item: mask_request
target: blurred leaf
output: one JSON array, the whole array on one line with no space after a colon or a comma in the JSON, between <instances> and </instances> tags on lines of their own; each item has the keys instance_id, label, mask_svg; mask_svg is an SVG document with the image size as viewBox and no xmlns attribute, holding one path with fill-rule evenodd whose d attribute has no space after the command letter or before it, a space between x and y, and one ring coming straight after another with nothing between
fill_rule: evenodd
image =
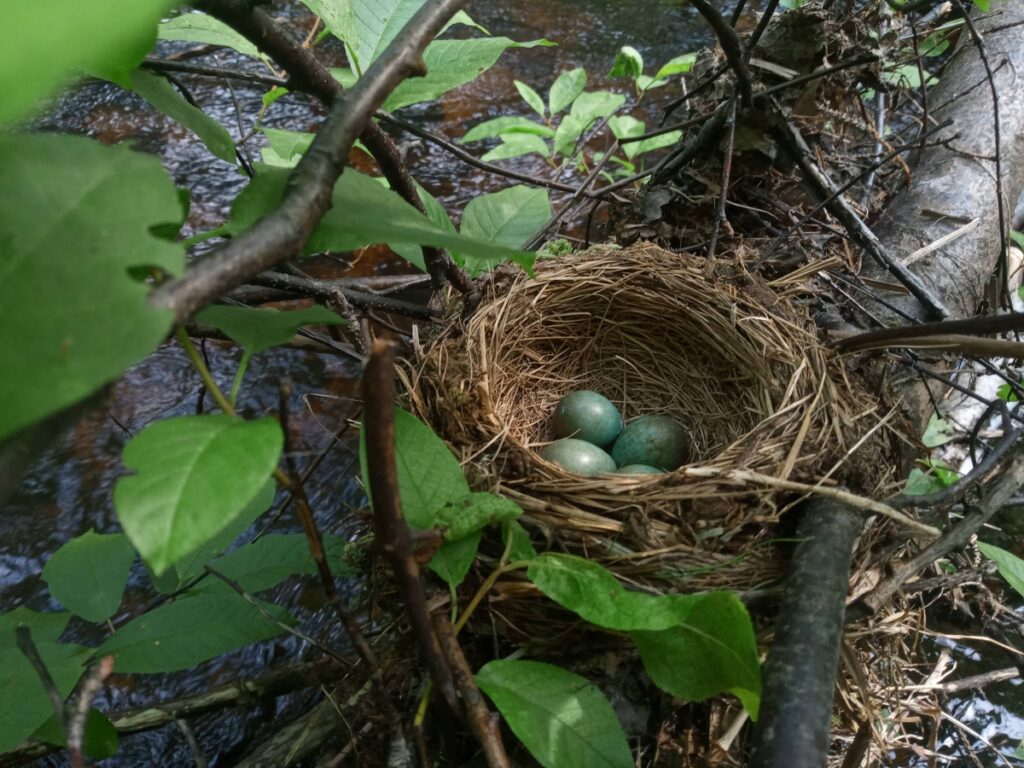
<instances>
[{"instance_id":1,"label":"blurred leaf","mask_svg":"<svg viewBox=\"0 0 1024 768\"><path fill-rule=\"evenodd\" d=\"M103 622L118 610L136 553L124 534L100 535L91 530L67 542L51 555L44 568L42 574L52 596L66 609L90 622Z\"/></svg>"},{"instance_id":2,"label":"blurred leaf","mask_svg":"<svg viewBox=\"0 0 1024 768\"><path fill-rule=\"evenodd\" d=\"M679 74L690 72L696 61L697 53L687 53L679 56L675 57L662 66L655 75L655 79L664 79Z\"/></svg>"},{"instance_id":3,"label":"blurred leaf","mask_svg":"<svg viewBox=\"0 0 1024 768\"><path fill-rule=\"evenodd\" d=\"M27 117L45 98L55 95L61 86L85 71L126 84L128 74L154 46L159 19L174 4L169 0L92 0L86 3L79 0L48 0L44 3L24 0L4 4L0 38L0 125Z\"/></svg>"},{"instance_id":4,"label":"blurred leaf","mask_svg":"<svg viewBox=\"0 0 1024 768\"><path fill-rule=\"evenodd\" d=\"M546 111L544 102L542 98L533 88L519 80L514 80L513 83L520 95L535 112L542 118L544 118Z\"/></svg>"},{"instance_id":5,"label":"blurred leaf","mask_svg":"<svg viewBox=\"0 0 1024 768\"><path fill-rule=\"evenodd\" d=\"M932 448L940 446L950 442L956 437L954 425L940 417L937 413L933 413L930 418L924 434L922 438L922 442L925 447Z\"/></svg>"},{"instance_id":6,"label":"blurred leaf","mask_svg":"<svg viewBox=\"0 0 1024 768\"><path fill-rule=\"evenodd\" d=\"M620 48L616 56L611 70L608 74L609 77L626 77L635 80L642 74L644 65L642 55L634 47L626 45Z\"/></svg>"},{"instance_id":7,"label":"blurred leaf","mask_svg":"<svg viewBox=\"0 0 1024 768\"><path fill-rule=\"evenodd\" d=\"M98 710L90 707L86 717L83 744L82 744L85 755L95 760L105 759L117 753L119 741L116 729L107 717ZM66 747L66 738L65 733L58 723L54 714L32 734L32 738L60 747Z\"/></svg>"},{"instance_id":8,"label":"blurred leaf","mask_svg":"<svg viewBox=\"0 0 1024 768\"><path fill-rule=\"evenodd\" d=\"M153 235L152 227L181 220L181 204L175 186L162 167L159 158L73 136L0 134L0 263L4 278L4 300L0 305L0 370L17 371L0 382L0 439L83 398L158 347L171 327L172 312L153 308L147 300L151 287L132 278L128 272L153 266L178 275L184 267L184 248ZM19 72L29 65L22 60Z\"/></svg>"},{"instance_id":9,"label":"blurred leaf","mask_svg":"<svg viewBox=\"0 0 1024 768\"><path fill-rule=\"evenodd\" d=\"M460 141L464 143L495 137L505 134L530 134L550 138L554 136L554 130L546 126L523 117L507 116L485 121L475 126L467 132Z\"/></svg>"},{"instance_id":10,"label":"blurred leaf","mask_svg":"<svg viewBox=\"0 0 1024 768\"><path fill-rule=\"evenodd\" d=\"M634 761L620 723L604 694L588 680L554 665L526 660L496 660L488 663L475 676L477 684L493 702L515 735L544 768L633 768Z\"/></svg>"},{"instance_id":11,"label":"blurred leaf","mask_svg":"<svg viewBox=\"0 0 1024 768\"><path fill-rule=\"evenodd\" d=\"M300 328L311 325L347 325L348 321L326 308L319 305L284 311L268 308L256 308L220 305L205 308L196 315L196 320L219 330L252 354L289 343Z\"/></svg>"},{"instance_id":12,"label":"blurred leaf","mask_svg":"<svg viewBox=\"0 0 1024 768\"><path fill-rule=\"evenodd\" d=\"M182 95L166 78L137 69L131 76L132 89L163 114L180 123L193 132L215 156L231 164L237 164L234 141L228 131L218 122L201 110L189 103Z\"/></svg>"},{"instance_id":13,"label":"blurred leaf","mask_svg":"<svg viewBox=\"0 0 1024 768\"><path fill-rule=\"evenodd\" d=\"M222 583L218 589L211 588L197 591L151 610L122 627L96 650L96 656L112 654L116 657L115 668L121 673L145 673L172 672L189 668L239 647L282 634L284 630L276 623L265 618L258 609ZM278 620L286 624L294 624L295 620L283 609L265 602L263 607Z\"/></svg>"},{"instance_id":14,"label":"blurred leaf","mask_svg":"<svg viewBox=\"0 0 1024 768\"><path fill-rule=\"evenodd\" d=\"M300 574L318 574L317 567L309 548L309 543L305 534L266 534L257 541L247 544L209 563L220 573L235 581L247 592L255 593L272 588L288 577ZM334 576L344 576L351 571L345 558L348 542L342 537L324 534L323 541L327 560ZM201 585L201 589L216 588L220 581L208 577Z\"/></svg>"},{"instance_id":15,"label":"blurred leaf","mask_svg":"<svg viewBox=\"0 0 1024 768\"><path fill-rule=\"evenodd\" d=\"M553 116L568 107L582 93L586 83L587 77L586 71L582 68L576 68L561 73L552 84L548 97L550 114Z\"/></svg>"},{"instance_id":16,"label":"blurred leaf","mask_svg":"<svg viewBox=\"0 0 1024 768\"><path fill-rule=\"evenodd\" d=\"M498 160L509 159L529 154L537 154L544 158L548 156L550 150L548 144L539 136L526 133L506 133L502 138L501 143L483 155L481 159L486 162L492 162Z\"/></svg>"},{"instance_id":17,"label":"blurred leaf","mask_svg":"<svg viewBox=\"0 0 1024 768\"><path fill-rule=\"evenodd\" d=\"M1000 573L1019 595L1024 596L1024 561L1009 551L987 543L978 541L977 545L980 551L987 557L996 563Z\"/></svg>"},{"instance_id":18,"label":"blurred leaf","mask_svg":"<svg viewBox=\"0 0 1024 768\"><path fill-rule=\"evenodd\" d=\"M248 421L230 415L217 414L170 418L152 423L130 440L124 448L122 462L137 473L119 479L114 490L114 501L119 519L129 539L157 575L206 544L238 517L259 493L276 466L282 450L283 438L280 425L271 417Z\"/></svg>"}]
</instances>

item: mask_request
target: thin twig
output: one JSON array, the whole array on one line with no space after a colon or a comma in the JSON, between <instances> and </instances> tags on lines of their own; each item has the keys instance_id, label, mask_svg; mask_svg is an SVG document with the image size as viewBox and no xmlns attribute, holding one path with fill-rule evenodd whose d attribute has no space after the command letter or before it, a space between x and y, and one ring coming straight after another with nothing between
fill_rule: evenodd
<instances>
[{"instance_id":1,"label":"thin twig","mask_svg":"<svg viewBox=\"0 0 1024 768\"><path fill-rule=\"evenodd\" d=\"M92 666L79 685L74 707L70 714L67 729L67 746L71 768L80 768L84 767L83 746L87 718L91 703L107 679L113 673L115 657L107 654Z\"/></svg>"},{"instance_id":2,"label":"thin twig","mask_svg":"<svg viewBox=\"0 0 1024 768\"><path fill-rule=\"evenodd\" d=\"M33 668L49 699L55 715L56 720L62 732L67 734L67 721L64 701L53 679L32 638L30 628L20 624L15 630L16 642L17 646Z\"/></svg>"},{"instance_id":3,"label":"thin twig","mask_svg":"<svg viewBox=\"0 0 1024 768\"><path fill-rule=\"evenodd\" d=\"M722 163L720 190L716 208L716 213L706 253L706 257L709 261L714 259L717 244L722 224L728 225L726 218L726 204L730 182L736 123L736 94L730 100L729 114L726 121L727 141Z\"/></svg>"},{"instance_id":4,"label":"thin twig","mask_svg":"<svg viewBox=\"0 0 1024 768\"><path fill-rule=\"evenodd\" d=\"M739 91L744 107L750 107L753 102L753 81L748 68L745 54L739 37L735 29L726 22L719 11L706 0L691 0L691 3L712 28L722 48L729 66L735 74ZM778 1L770 0L770 5Z\"/></svg>"}]
</instances>

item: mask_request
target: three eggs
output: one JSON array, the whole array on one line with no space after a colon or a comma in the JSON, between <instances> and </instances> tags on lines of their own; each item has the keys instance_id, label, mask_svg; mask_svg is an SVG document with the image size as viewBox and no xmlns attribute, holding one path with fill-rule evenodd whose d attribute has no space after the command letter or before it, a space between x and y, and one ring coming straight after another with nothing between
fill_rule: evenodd
<instances>
[{"instance_id":1,"label":"three eggs","mask_svg":"<svg viewBox=\"0 0 1024 768\"><path fill-rule=\"evenodd\" d=\"M659 414L648 414L637 418L624 425L621 415L613 404L598 392L579 390L568 394L559 403L554 413L552 425L557 440L542 449L541 456L571 472L585 476L604 474L656 474L674 470L686 462L689 456L689 442L686 430L675 419Z\"/></svg>"}]
</instances>

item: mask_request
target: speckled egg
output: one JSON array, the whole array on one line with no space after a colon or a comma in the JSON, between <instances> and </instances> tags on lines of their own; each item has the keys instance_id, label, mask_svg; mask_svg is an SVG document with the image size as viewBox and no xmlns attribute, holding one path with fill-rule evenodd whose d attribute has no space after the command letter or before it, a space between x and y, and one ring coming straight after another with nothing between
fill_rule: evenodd
<instances>
[{"instance_id":1,"label":"speckled egg","mask_svg":"<svg viewBox=\"0 0 1024 768\"><path fill-rule=\"evenodd\" d=\"M687 461L690 451L690 442L688 434L681 424L670 417L659 414L648 414L633 420L625 426L616 440L612 449L612 456L618 466L624 466L641 464L671 471L677 468Z\"/></svg>"},{"instance_id":2,"label":"speckled egg","mask_svg":"<svg viewBox=\"0 0 1024 768\"><path fill-rule=\"evenodd\" d=\"M631 475L646 474L663 474L665 471L656 467L640 464L631 464L623 466L616 470L615 474Z\"/></svg>"},{"instance_id":3,"label":"speckled egg","mask_svg":"<svg viewBox=\"0 0 1024 768\"><path fill-rule=\"evenodd\" d=\"M568 393L559 403L553 416L553 428L556 437L564 438L570 437L604 447L611 444L619 434L622 428L622 419L616 407L605 397L599 393L587 390L581 390Z\"/></svg>"},{"instance_id":4,"label":"speckled egg","mask_svg":"<svg viewBox=\"0 0 1024 768\"><path fill-rule=\"evenodd\" d=\"M554 463L558 464L568 471L584 476L590 476L607 473L613 473L616 469L616 464L610 455L592 443L573 438L565 438L554 442L543 448L540 454L543 458Z\"/></svg>"}]
</instances>

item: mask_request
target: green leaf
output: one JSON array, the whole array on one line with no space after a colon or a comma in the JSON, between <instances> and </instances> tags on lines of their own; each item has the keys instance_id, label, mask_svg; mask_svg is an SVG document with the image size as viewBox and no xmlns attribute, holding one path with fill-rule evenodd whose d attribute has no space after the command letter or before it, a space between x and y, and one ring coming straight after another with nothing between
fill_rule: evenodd
<instances>
[{"instance_id":1,"label":"green leaf","mask_svg":"<svg viewBox=\"0 0 1024 768\"><path fill-rule=\"evenodd\" d=\"M251 524L271 507L275 498L276 482L273 478L269 478L252 501L248 503L242 513L204 545L189 555L179 560L161 577L153 577L154 585L162 594L170 594L178 590L185 581L203 571L204 566L226 551Z\"/></svg>"},{"instance_id":2,"label":"green leaf","mask_svg":"<svg viewBox=\"0 0 1024 768\"><path fill-rule=\"evenodd\" d=\"M576 68L560 74L551 86L548 98L550 114L553 116L568 107L582 93L586 83L587 77L586 71L582 68Z\"/></svg>"},{"instance_id":3,"label":"green leaf","mask_svg":"<svg viewBox=\"0 0 1024 768\"><path fill-rule=\"evenodd\" d=\"M987 543L978 541L977 545L980 551L987 557L996 563L1000 573L1017 593L1024 597L1024 561L1009 551Z\"/></svg>"},{"instance_id":4,"label":"green leaf","mask_svg":"<svg viewBox=\"0 0 1024 768\"><path fill-rule=\"evenodd\" d=\"M470 237L477 241L485 241L514 248L522 246L545 225L552 215L547 189L516 185L500 191L473 198L465 208L462 219L462 235ZM506 257L498 251L483 255L460 249L454 258L461 260L470 275L474 277L504 261Z\"/></svg>"},{"instance_id":5,"label":"green leaf","mask_svg":"<svg viewBox=\"0 0 1024 768\"><path fill-rule=\"evenodd\" d=\"M126 76L153 46L158 22L165 11L173 5L169 0L93 0L87 3L76 0L49 0L45 3L23 1L4 4L3 22L0 31L0 125L28 116L41 100L55 94L64 84L84 70L124 84Z\"/></svg>"},{"instance_id":6,"label":"green leaf","mask_svg":"<svg viewBox=\"0 0 1024 768\"><path fill-rule=\"evenodd\" d=\"M15 627L21 625L31 628L31 637L62 698L69 694L83 672L90 650L82 646L55 642L71 614L41 614L21 608L0 616L0 646L3 662L0 666L0 753L13 749L43 724L53 713L51 702L35 670L16 645Z\"/></svg>"},{"instance_id":7,"label":"green leaf","mask_svg":"<svg viewBox=\"0 0 1024 768\"><path fill-rule=\"evenodd\" d=\"M356 22L353 10L352 0L301 0L305 5L322 20L326 28L336 37L347 44L346 46L354 57L358 38L356 27Z\"/></svg>"},{"instance_id":8,"label":"green leaf","mask_svg":"<svg viewBox=\"0 0 1024 768\"><path fill-rule=\"evenodd\" d=\"M659 631L636 630L629 633L638 648L646 670L657 686L672 695L690 701L700 701L728 690L739 698L752 719L757 720L760 699L761 679L756 640L750 619L744 606L734 594L723 592L703 594L680 626Z\"/></svg>"},{"instance_id":9,"label":"green leaf","mask_svg":"<svg viewBox=\"0 0 1024 768\"><path fill-rule=\"evenodd\" d=\"M151 424L129 441L124 450L123 463L137 474L121 478L115 487L114 501L119 520L130 540L155 573L159 575L177 561L202 547L240 515L259 492L276 466L282 449L283 437L279 423L273 418L246 421L230 415L202 415L166 419Z\"/></svg>"},{"instance_id":10,"label":"green leaf","mask_svg":"<svg viewBox=\"0 0 1024 768\"><path fill-rule=\"evenodd\" d=\"M546 158L549 153L549 146L540 136L523 133L508 133L503 136L500 144L483 155L481 159L486 162L513 158L534 153Z\"/></svg>"},{"instance_id":11,"label":"green leaf","mask_svg":"<svg viewBox=\"0 0 1024 768\"><path fill-rule=\"evenodd\" d=\"M265 618L258 609L224 585L219 589L203 589L152 610L128 623L107 639L96 652L97 656L112 654L116 657L115 668L121 673L146 673L171 672L190 668L209 659L242 646L279 635L284 631L278 624ZM275 617L286 624L295 624L294 620L285 610L265 602L264 607Z\"/></svg>"},{"instance_id":12,"label":"green leaf","mask_svg":"<svg viewBox=\"0 0 1024 768\"><path fill-rule=\"evenodd\" d=\"M910 472L907 480L902 491L903 494L908 496L925 495L941 490L944 486L933 475L915 467Z\"/></svg>"},{"instance_id":13,"label":"green leaf","mask_svg":"<svg viewBox=\"0 0 1024 768\"><path fill-rule=\"evenodd\" d=\"M50 557L43 570L43 578L47 583L51 594L66 609L90 622L103 622L119 608L135 552L124 534L101 535L90 530L80 536L67 542Z\"/></svg>"},{"instance_id":14,"label":"green leaf","mask_svg":"<svg viewBox=\"0 0 1024 768\"><path fill-rule=\"evenodd\" d=\"M153 265L176 275L184 268L184 248L152 235L151 227L181 220L181 207L177 190L155 157L73 136L0 134L0 265L6 298L0 305L0 370L18 372L0 382L0 439L87 396L155 349L164 339L174 317L170 311L155 309L146 302L150 287L131 278L128 271ZM25 72L24 60L17 68ZM7 19L0 27L7 32Z\"/></svg>"},{"instance_id":15,"label":"green leaf","mask_svg":"<svg viewBox=\"0 0 1024 768\"><path fill-rule=\"evenodd\" d=\"M508 562L527 562L537 557L537 553L525 528L516 520L506 520L502 526L502 540L504 545L509 551Z\"/></svg>"},{"instance_id":16,"label":"green leaf","mask_svg":"<svg viewBox=\"0 0 1024 768\"><path fill-rule=\"evenodd\" d=\"M925 447L932 448L940 446L950 442L956 437L954 426L949 422L945 420L935 413L933 413L930 418L924 434L922 438L922 442Z\"/></svg>"},{"instance_id":17,"label":"green leaf","mask_svg":"<svg viewBox=\"0 0 1024 768\"><path fill-rule=\"evenodd\" d=\"M625 735L612 707L602 692L584 678L553 665L526 660L497 660L487 663L475 676L477 684L491 699L518 739L544 768L632 768L634 762Z\"/></svg>"},{"instance_id":18,"label":"green leaf","mask_svg":"<svg viewBox=\"0 0 1024 768\"><path fill-rule=\"evenodd\" d=\"M544 102L541 96L529 85L518 80L514 80L513 83L518 92L523 99L541 118L545 117L546 111Z\"/></svg>"},{"instance_id":19,"label":"green leaf","mask_svg":"<svg viewBox=\"0 0 1024 768\"><path fill-rule=\"evenodd\" d=\"M247 56L264 58L256 47L244 37L226 24L213 17L201 12L185 12L180 15L161 23L158 28L158 38L166 40L194 42L227 47Z\"/></svg>"},{"instance_id":20,"label":"green leaf","mask_svg":"<svg viewBox=\"0 0 1024 768\"><path fill-rule=\"evenodd\" d=\"M458 234L456 229L443 205L423 187L417 183L417 190L424 207L428 219L439 228L452 234ZM413 243L405 243L392 241L387 244L393 251L421 271L427 271L421 247Z\"/></svg>"},{"instance_id":21,"label":"green leaf","mask_svg":"<svg viewBox=\"0 0 1024 768\"><path fill-rule=\"evenodd\" d=\"M104 714L98 710L90 708L86 717L83 744L82 744L85 755L95 760L107 759L117 753L119 740L116 728ZM56 719L56 714L52 716L32 734L32 738L59 747L66 747L66 736Z\"/></svg>"},{"instance_id":22,"label":"green leaf","mask_svg":"<svg viewBox=\"0 0 1024 768\"><path fill-rule=\"evenodd\" d=\"M443 507L456 500L466 497L470 492L460 465L446 444L427 426L406 410L395 408L395 447L399 494L405 518L411 527L422 530L433 527L435 516ZM365 491L370 495L370 488L365 440L365 430L361 430L360 439L361 475Z\"/></svg>"},{"instance_id":23,"label":"green leaf","mask_svg":"<svg viewBox=\"0 0 1024 768\"><path fill-rule=\"evenodd\" d=\"M276 164L272 160L278 160L284 168L294 166L294 158L304 153L308 149L316 134L310 133L261 127L262 131L268 140L270 148L262 150L263 160L271 165Z\"/></svg>"},{"instance_id":24,"label":"green leaf","mask_svg":"<svg viewBox=\"0 0 1024 768\"><path fill-rule=\"evenodd\" d=\"M132 89L150 103L154 108L193 131L215 156L234 165L237 161L234 142L228 131L218 122L201 110L189 103L182 95L166 78L137 69L131 76Z\"/></svg>"},{"instance_id":25,"label":"green leaf","mask_svg":"<svg viewBox=\"0 0 1024 768\"><path fill-rule=\"evenodd\" d=\"M1024 232L1010 229L1010 238L1016 245L1016 246L1022 250L1024 250Z\"/></svg>"},{"instance_id":26,"label":"green leaf","mask_svg":"<svg viewBox=\"0 0 1024 768\"><path fill-rule=\"evenodd\" d=\"M359 64L364 72L376 58L377 59L411 18L424 4L425 0L349 0L351 4L357 38L356 42L348 40L350 47L355 47Z\"/></svg>"},{"instance_id":27,"label":"green leaf","mask_svg":"<svg viewBox=\"0 0 1024 768\"><path fill-rule=\"evenodd\" d=\"M482 535L480 530L467 536L453 541L445 541L430 559L429 568L453 588L461 584L469 570L475 557Z\"/></svg>"},{"instance_id":28,"label":"green leaf","mask_svg":"<svg viewBox=\"0 0 1024 768\"><path fill-rule=\"evenodd\" d=\"M450 502L436 513L431 527L443 527L445 539L449 541L455 541L480 531L489 525L500 524L517 519L523 512L519 505L510 499L487 492L473 492L464 497Z\"/></svg>"},{"instance_id":29,"label":"green leaf","mask_svg":"<svg viewBox=\"0 0 1024 768\"><path fill-rule=\"evenodd\" d=\"M427 76L405 80L393 91L384 104L384 109L392 111L417 103L435 100L448 91L473 80L493 65L504 51L510 48L528 48L554 45L548 40L538 40L520 43L505 37L492 37L460 40L435 40L424 50L424 58L427 68Z\"/></svg>"},{"instance_id":30,"label":"green leaf","mask_svg":"<svg viewBox=\"0 0 1024 768\"><path fill-rule=\"evenodd\" d=\"M655 75L655 79L659 80L691 71L696 61L697 53L687 53L679 56L675 57L661 67Z\"/></svg>"},{"instance_id":31,"label":"green leaf","mask_svg":"<svg viewBox=\"0 0 1024 768\"><path fill-rule=\"evenodd\" d=\"M613 134L619 139L627 138L641 135L645 132L646 127L644 122L628 115L620 115L611 117L608 124ZM637 154L637 144L641 142L630 142L622 145L622 149L628 158L631 158Z\"/></svg>"},{"instance_id":32,"label":"green leaf","mask_svg":"<svg viewBox=\"0 0 1024 768\"><path fill-rule=\"evenodd\" d=\"M506 116L485 121L473 127L460 141L464 143L495 137L505 134L532 134L543 137L552 138L555 133L553 129L523 117L513 116Z\"/></svg>"},{"instance_id":33,"label":"green leaf","mask_svg":"<svg viewBox=\"0 0 1024 768\"><path fill-rule=\"evenodd\" d=\"M576 556L554 553L545 553L532 560L527 571L528 578L548 597L595 625L619 631L640 630L662 630L674 627L686 619L703 597L688 595L674 595L658 596L626 590L609 571L595 562Z\"/></svg>"},{"instance_id":34,"label":"green leaf","mask_svg":"<svg viewBox=\"0 0 1024 768\"><path fill-rule=\"evenodd\" d=\"M634 47L626 45L620 48L614 61L613 66L608 75L610 77L627 77L634 80L642 74L644 65L642 55Z\"/></svg>"},{"instance_id":35,"label":"green leaf","mask_svg":"<svg viewBox=\"0 0 1024 768\"><path fill-rule=\"evenodd\" d=\"M198 321L212 326L224 332L227 336L253 354L288 343L300 328L311 325L345 325L348 321L324 307L317 305L299 309L284 311L268 308L256 308L220 305L207 307L195 316Z\"/></svg>"},{"instance_id":36,"label":"green leaf","mask_svg":"<svg viewBox=\"0 0 1024 768\"><path fill-rule=\"evenodd\" d=\"M593 91L581 94L573 103L569 114L574 117L587 127L593 122L613 114L617 110L625 103L625 95L604 91Z\"/></svg>"},{"instance_id":37,"label":"green leaf","mask_svg":"<svg viewBox=\"0 0 1024 768\"><path fill-rule=\"evenodd\" d=\"M633 156L637 156L644 153L671 146L676 145L683 135L682 131L676 130L670 132L639 141L631 143L633 147Z\"/></svg>"},{"instance_id":38,"label":"green leaf","mask_svg":"<svg viewBox=\"0 0 1024 768\"><path fill-rule=\"evenodd\" d=\"M377 181L349 167L336 184L331 207L307 243L306 252L333 251L346 251L376 243L405 242L456 249L471 255L491 258L499 261L512 260L530 271L536 255L454 233L445 227L435 223ZM280 169L267 169L253 180L234 201L227 230L233 234L241 233L278 204L288 179L288 173Z\"/></svg>"},{"instance_id":39,"label":"green leaf","mask_svg":"<svg viewBox=\"0 0 1024 768\"><path fill-rule=\"evenodd\" d=\"M217 571L237 582L247 592L254 593L269 589L292 575L317 573L317 567L310 552L308 540L304 534L267 534L257 541L242 546L228 554L215 560L211 564ZM333 573L337 576L346 574L351 570L345 559L348 543L344 538L325 534L323 541L327 559ZM222 582L208 578L200 585L203 589L215 587Z\"/></svg>"}]
</instances>

